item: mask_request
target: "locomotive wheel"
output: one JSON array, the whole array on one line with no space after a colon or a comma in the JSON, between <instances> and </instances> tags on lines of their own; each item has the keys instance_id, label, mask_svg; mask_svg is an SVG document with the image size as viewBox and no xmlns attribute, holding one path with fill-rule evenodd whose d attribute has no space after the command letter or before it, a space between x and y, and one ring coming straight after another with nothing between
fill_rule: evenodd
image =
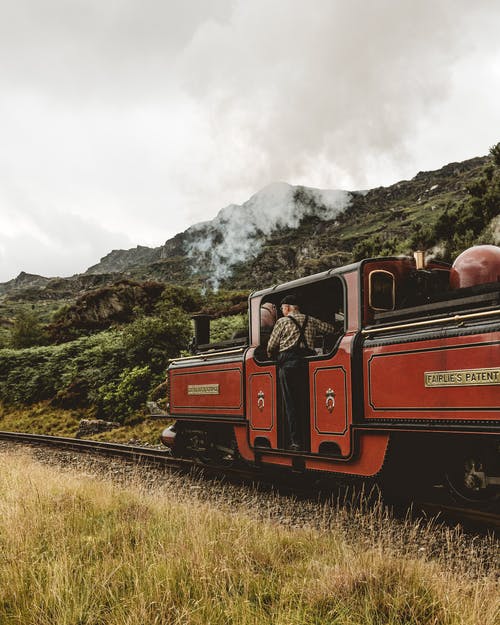
<instances>
[{"instance_id":1,"label":"locomotive wheel","mask_svg":"<svg viewBox=\"0 0 500 625\"><path fill-rule=\"evenodd\" d=\"M487 484L487 476L498 476L498 458L495 449L479 448L457 450L449 460L445 476L446 483L453 498L459 502L480 507L488 507L500 501L500 489Z\"/></svg>"}]
</instances>

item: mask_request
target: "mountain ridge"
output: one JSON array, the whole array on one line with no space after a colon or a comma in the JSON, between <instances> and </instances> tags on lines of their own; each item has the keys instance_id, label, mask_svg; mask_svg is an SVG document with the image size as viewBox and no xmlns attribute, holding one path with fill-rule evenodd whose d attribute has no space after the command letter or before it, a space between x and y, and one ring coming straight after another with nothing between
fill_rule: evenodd
<instances>
[{"instance_id":1,"label":"mountain ridge","mask_svg":"<svg viewBox=\"0 0 500 625\"><path fill-rule=\"evenodd\" d=\"M178 280L184 281L190 277L207 286L214 286L207 269L217 277L217 285L242 286L234 282L234 273L241 273L241 264L248 263L254 265L261 257L263 244L268 254L281 244L286 245L290 233L313 222L317 222L310 233L316 241L308 240L294 253L292 263L294 267L304 262L314 270L320 258L326 256L321 264L332 262L336 265L349 261L349 252L355 246L350 244L355 237L345 229L346 221L352 220L352 225L360 222L371 213L375 215L382 210L389 210L392 216L390 230L399 233L403 228L397 228L398 222L412 222L409 211L413 205L424 209L428 205L430 213L447 205L461 201L467 196L467 185L489 161L490 157L484 156L448 164L437 170L419 172L410 180L402 180L389 186L360 191L325 190L284 184L304 206L314 193L340 193L349 199L335 215L329 214L326 219L320 204L316 204L317 211L304 211L301 219L295 219L290 226L285 220L276 220L273 227L262 233L257 249L243 257L218 254L214 264L213 252L214 244L225 235L217 226L231 210L237 211L248 206L254 198L273 185L269 185L255 194L241 205L230 205L222 209L213 220L192 225L183 232L179 233L157 248L150 248L150 259L144 264L135 249L129 250L113 251L92 268L94 272L122 267L128 277L143 279L150 277L162 280L168 280L169 273ZM283 268L290 263L290 253L281 250L278 266ZM329 240L339 230L338 249L333 251ZM368 235L385 228L372 223ZM120 265L112 267L108 262L115 257ZM196 246L193 253L193 239L204 244ZM367 229L362 227L357 236L362 236ZM300 195L304 192L310 196L301 200ZM212 258L207 258L207 250L212 250ZM408 204L406 210L400 206L401 202ZM178 265L185 263L184 271ZM305 235L312 229L306 227ZM250 240L255 241L254 231ZM219 268L224 261L223 271ZM247 244L249 239L242 238Z\"/></svg>"},{"instance_id":2,"label":"mountain ridge","mask_svg":"<svg viewBox=\"0 0 500 625\"><path fill-rule=\"evenodd\" d=\"M375 238L381 242L407 238L416 224L434 223L438 217L451 206L457 206L469 196L468 186L489 167L492 157L484 156L448 164L437 170L419 172L410 180L403 180L386 187L378 187L365 191L326 190L275 182L260 190L241 205L232 204L221 209L213 220L194 224L156 248L139 245L127 250L113 250L84 272L67 278L48 278L22 272L15 278L0 285L0 296L30 291L34 297L37 290L41 299L52 292L62 290L75 293L113 283L121 278L188 284L205 288L254 288L278 280L290 279L350 262L357 247Z\"/></svg>"}]
</instances>

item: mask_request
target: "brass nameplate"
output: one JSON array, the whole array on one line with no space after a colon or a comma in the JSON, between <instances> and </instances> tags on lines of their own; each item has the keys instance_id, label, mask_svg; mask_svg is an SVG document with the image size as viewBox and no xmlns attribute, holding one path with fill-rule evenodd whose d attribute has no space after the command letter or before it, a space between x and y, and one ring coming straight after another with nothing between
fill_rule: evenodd
<instances>
[{"instance_id":1,"label":"brass nameplate","mask_svg":"<svg viewBox=\"0 0 500 625\"><path fill-rule=\"evenodd\" d=\"M478 369L448 370L446 371L432 371L424 373L425 387L438 387L461 386L492 385L500 385L500 368L480 368Z\"/></svg>"},{"instance_id":2,"label":"brass nameplate","mask_svg":"<svg viewBox=\"0 0 500 625\"><path fill-rule=\"evenodd\" d=\"M219 384L206 384L204 385L188 385L187 391L188 395L219 395Z\"/></svg>"}]
</instances>

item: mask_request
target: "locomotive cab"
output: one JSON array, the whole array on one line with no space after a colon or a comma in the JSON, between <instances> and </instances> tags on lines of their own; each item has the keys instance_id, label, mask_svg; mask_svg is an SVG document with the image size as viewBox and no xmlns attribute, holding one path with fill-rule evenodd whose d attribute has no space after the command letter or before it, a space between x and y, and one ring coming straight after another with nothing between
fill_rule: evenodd
<instances>
[{"instance_id":1,"label":"locomotive cab","mask_svg":"<svg viewBox=\"0 0 500 625\"><path fill-rule=\"evenodd\" d=\"M278 379L277 361L268 355L266 347L275 322L281 315L279 302L287 295L293 293L300 303L301 312L335 325L336 333L317 336L314 348L315 353L305 358L305 367L296 377L296 384L300 387L298 393L301 418L298 424L304 452L318 452L321 445L324 452L329 446L331 453L340 454L339 447L335 441L321 438L315 430L316 400L316 382L319 378L317 371L327 360L330 364L334 359L345 331L345 285L340 277L326 274L308 279L304 279L285 286L255 293L250 296L251 324L250 343L254 346L252 356L248 363L249 401L247 405L250 413L250 442L255 447L282 450L287 449L289 442L285 425L285 412ZM335 428L331 434L338 433Z\"/></svg>"},{"instance_id":2,"label":"locomotive cab","mask_svg":"<svg viewBox=\"0 0 500 625\"><path fill-rule=\"evenodd\" d=\"M290 290L276 290L263 295L257 294L251 296L250 309L257 311L257 304L259 308L259 322L251 325L254 333L251 338L252 344L256 344L255 358L260 361L265 361L269 360L266 349L272 330L277 319L282 316L280 309L280 301L288 294L294 293L300 303L301 312L335 325L336 329L335 333L322 335L316 338L316 342L314 347L317 356L330 354L344 330L345 310L345 298L343 285L340 279L336 277L331 277L321 281L308 283L302 286L296 286ZM252 304L255 298L256 303Z\"/></svg>"}]
</instances>

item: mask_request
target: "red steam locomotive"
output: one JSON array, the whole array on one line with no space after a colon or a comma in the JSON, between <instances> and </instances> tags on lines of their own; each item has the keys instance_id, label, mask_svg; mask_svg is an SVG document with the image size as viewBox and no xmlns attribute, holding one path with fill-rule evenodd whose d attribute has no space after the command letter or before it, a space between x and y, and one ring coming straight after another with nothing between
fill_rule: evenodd
<instances>
[{"instance_id":1,"label":"red steam locomotive","mask_svg":"<svg viewBox=\"0 0 500 625\"><path fill-rule=\"evenodd\" d=\"M375 476L388 469L405 489L416 484L445 484L461 499L474 502L497 501L500 493L500 247L477 246L463 252L452 266L438 261L425 262L422 252L410 257L372 258L253 293L249 297L249 336L217 344L209 343L209 318L199 315L195 321L196 336L193 355L172 360L168 369L169 414L176 422L162 433L162 440L176 455L214 460L240 459L262 467L276 465L299 471L316 471L360 477ZM319 338L314 355L307 357L307 375L302 382L309 401L302 411L303 451L288 451L276 362L268 359L265 348L284 296L292 293L301 299L305 313L337 325L338 333Z\"/></svg>"}]
</instances>

